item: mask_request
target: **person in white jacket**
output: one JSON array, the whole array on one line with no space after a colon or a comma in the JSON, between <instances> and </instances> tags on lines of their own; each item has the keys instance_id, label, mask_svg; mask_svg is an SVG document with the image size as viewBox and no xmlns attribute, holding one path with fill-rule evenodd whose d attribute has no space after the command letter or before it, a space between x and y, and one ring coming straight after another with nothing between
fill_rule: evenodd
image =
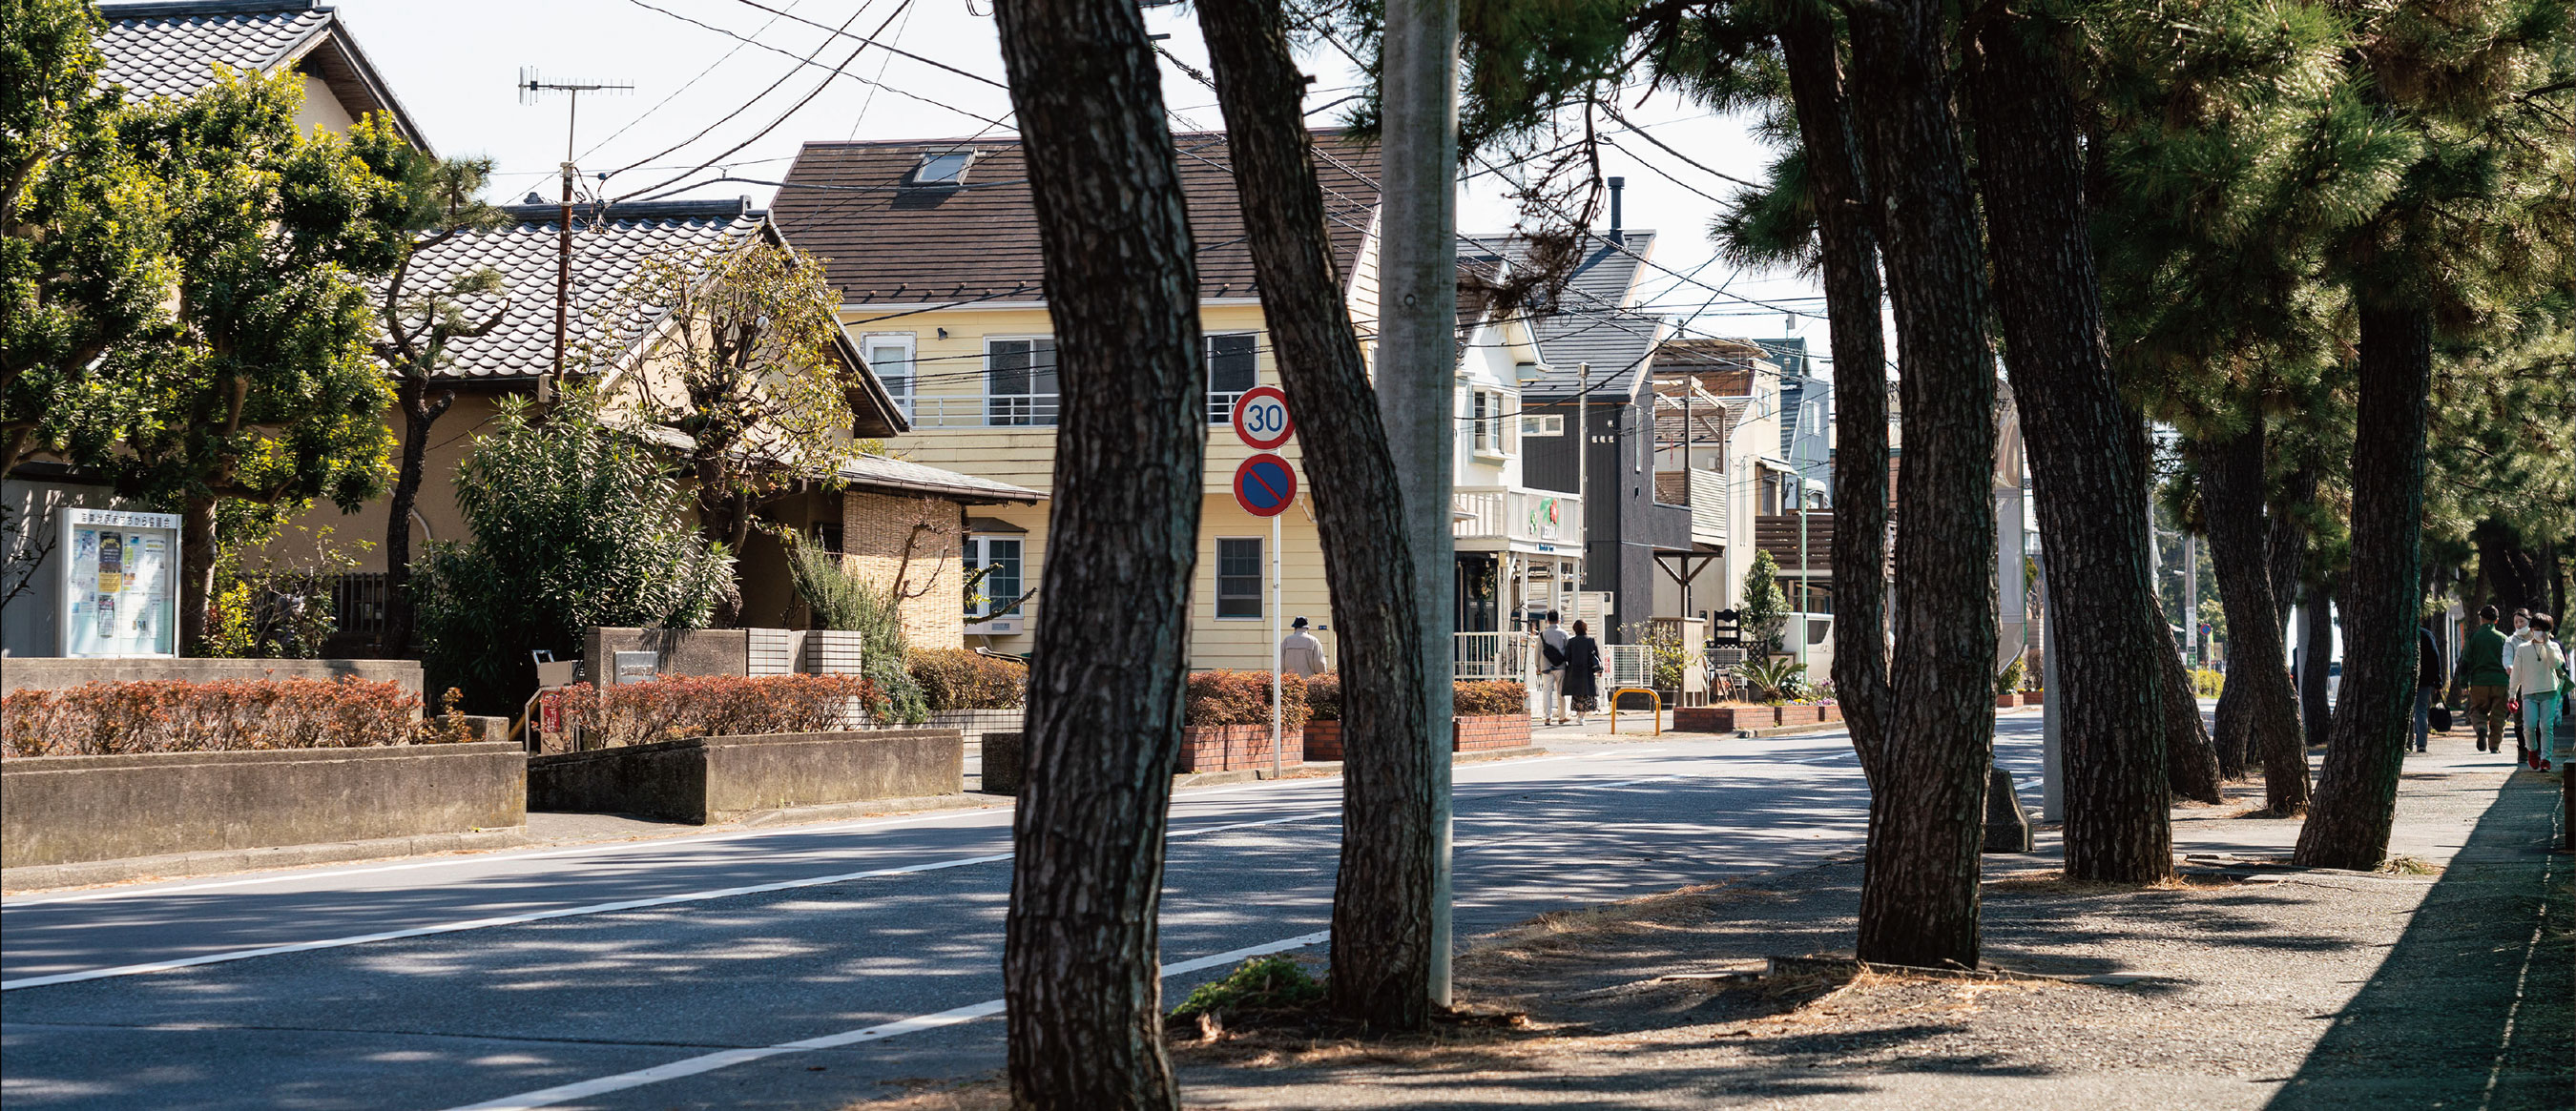
<instances>
[{"instance_id":1,"label":"person in white jacket","mask_svg":"<svg viewBox=\"0 0 2576 1111\"><path fill-rule=\"evenodd\" d=\"M2513 645L2508 687L2512 697L2521 701L2520 719L2529 748L2528 765L2544 772L2565 758L2557 746L2556 729L2564 695L2560 685L2560 672L2567 659L2563 645L2553 636L2554 622L2547 614L2533 614L2526 635Z\"/></svg>"}]
</instances>

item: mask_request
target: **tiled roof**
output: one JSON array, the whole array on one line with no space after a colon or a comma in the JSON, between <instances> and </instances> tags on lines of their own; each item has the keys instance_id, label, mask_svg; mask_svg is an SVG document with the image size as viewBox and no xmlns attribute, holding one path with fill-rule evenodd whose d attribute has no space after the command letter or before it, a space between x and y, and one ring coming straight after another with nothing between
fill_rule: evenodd
<instances>
[{"instance_id":1,"label":"tiled roof","mask_svg":"<svg viewBox=\"0 0 2576 1111\"><path fill-rule=\"evenodd\" d=\"M120 85L146 95L184 97L213 82L214 64L266 73L294 56L313 38L334 23L333 10L294 0L272 0L266 3L158 3L101 5L109 24L97 43L105 62L100 79L102 85Z\"/></svg>"},{"instance_id":2,"label":"tiled roof","mask_svg":"<svg viewBox=\"0 0 2576 1111\"><path fill-rule=\"evenodd\" d=\"M1581 244L1582 253L1552 311L1533 320L1531 331L1550 372L1524 386L1524 396L1536 398L1570 397L1579 391L1577 369L1589 363L1594 396L1622 398L1632 395L1649 356L1665 333L1663 321L1656 315L1629 310L1635 281L1656 239L1652 230L1628 230L1616 242L1603 235L1586 234ZM1460 256L1518 261L1526 241L1504 234L1461 235Z\"/></svg>"},{"instance_id":3,"label":"tiled roof","mask_svg":"<svg viewBox=\"0 0 2576 1111\"><path fill-rule=\"evenodd\" d=\"M1043 269L1037 225L1020 143L1015 137L984 140L817 142L805 144L774 203L779 228L800 250L829 259L828 273L850 305L1042 300ZM1223 134L1186 133L1174 135L1204 298L1244 298L1258 296ZM1378 152L1336 132L1317 132L1317 171L1323 189L1328 222L1345 281L1349 279L1376 212ZM950 186L917 186L911 179L926 155L971 153L962 183Z\"/></svg>"},{"instance_id":4,"label":"tiled roof","mask_svg":"<svg viewBox=\"0 0 2576 1111\"><path fill-rule=\"evenodd\" d=\"M1007 502L1032 504L1045 498L1040 492L1002 482L883 456L861 454L843 463L839 470L841 477L854 487L933 494L971 503L996 503Z\"/></svg>"},{"instance_id":5,"label":"tiled roof","mask_svg":"<svg viewBox=\"0 0 2576 1111\"><path fill-rule=\"evenodd\" d=\"M103 58L100 86L120 86L139 96L185 97L212 83L216 64L266 74L291 65L322 80L350 113L388 112L406 139L426 150L427 142L340 22L335 8L310 0L143 0L139 2L105 2L98 5L107 25L96 41Z\"/></svg>"},{"instance_id":6,"label":"tiled roof","mask_svg":"<svg viewBox=\"0 0 2576 1111\"><path fill-rule=\"evenodd\" d=\"M431 290L487 266L501 274L510 301L501 323L486 336L453 340L442 376L493 380L530 378L551 369L558 251L558 207L530 205L506 208L515 220L490 231L453 238L417 255L406 283L410 290ZM602 307L630 280L645 257L664 252L703 254L758 234L764 217L743 199L724 201L671 201L617 206L605 220L587 219L576 209L570 308L567 317L567 350L574 365L603 338ZM619 324L616 346L621 349L642 334L642 320L627 320ZM468 318L480 321L498 299L488 295L470 300Z\"/></svg>"}]
</instances>

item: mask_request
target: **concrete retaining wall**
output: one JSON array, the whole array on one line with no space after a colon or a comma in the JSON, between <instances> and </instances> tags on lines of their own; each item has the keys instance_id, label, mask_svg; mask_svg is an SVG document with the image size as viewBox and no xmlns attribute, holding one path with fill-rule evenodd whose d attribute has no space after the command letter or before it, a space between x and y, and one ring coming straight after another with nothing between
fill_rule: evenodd
<instances>
[{"instance_id":1,"label":"concrete retaining wall","mask_svg":"<svg viewBox=\"0 0 2576 1111\"><path fill-rule=\"evenodd\" d=\"M523 827L527 777L523 750L506 742L412 746L14 758L0 762L0 865L13 868L216 850L262 848Z\"/></svg>"},{"instance_id":2,"label":"concrete retaining wall","mask_svg":"<svg viewBox=\"0 0 2576 1111\"><path fill-rule=\"evenodd\" d=\"M880 799L914 799L962 794L964 745L957 730L914 729L779 734L696 738L533 757L528 762L528 807L533 810L620 813L701 823L725 822L762 811Z\"/></svg>"},{"instance_id":3,"label":"concrete retaining wall","mask_svg":"<svg viewBox=\"0 0 2576 1111\"><path fill-rule=\"evenodd\" d=\"M95 681L122 682L149 680L215 681L302 678L333 680L346 676L381 681L397 681L416 694L423 690L423 667L418 661L379 659L239 659L149 658L84 659L10 656L0 666L0 691L67 689ZM440 707L424 703L428 712L436 713Z\"/></svg>"}]
</instances>

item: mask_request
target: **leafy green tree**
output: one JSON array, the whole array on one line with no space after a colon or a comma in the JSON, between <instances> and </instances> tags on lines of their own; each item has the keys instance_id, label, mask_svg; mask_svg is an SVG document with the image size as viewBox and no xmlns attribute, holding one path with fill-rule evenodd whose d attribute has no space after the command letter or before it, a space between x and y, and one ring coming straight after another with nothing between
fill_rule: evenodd
<instances>
[{"instance_id":1,"label":"leafy green tree","mask_svg":"<svg viewBox=\"0 0 2576 1111\"><path fill-rule=\"evenodd\" d=\"M371 116L353 127L348 141L362 160L399 189L397 260L376 296L373 353L393 380L394 407L402 422L400 447L387 514L385 544L387 607L380 651L399 656L409 652L416 620L408 586L411 574L411 517L425 473L425 458L433 426L455 401L455 389L436 382L454 341L484 336L500 324L508 307L500 274L487 266L434 274L415 269L422 256L458 238L498 226L507 216L481 199L493 167L489 157L441 159L408 143L382 118Z\"/></svg>"},{"instance_id":2,"label":"leafy green tree","mask_svg":"<svg viewBox=\"0 0 2576 1111\"><path fill-rule=\"evenodd\" d=\"M477 437L455 480L458 503L473 535L465 541L432 541L412 585L432 688L460 687L474 713L510 713L525 693L524 662L534 649L574 655L585 627L702 628L733 588L729 548L707 542L686 521L687 498L662 470L659 450L604 421L591 394L574 391L541 422L524 398L505 398L489 432Z\"/></svg>"},{"instance_id":3,"label":"leafy green tree","mask_svg":"<svg viewBox=\"0 0 2576 1111\"><path fill-rule=\"evenodd\" d=\"M1743 579L1743 599L1738 608L1739 620L1749 658L1761 659L1782 652L1783 634L1790 612L1788 599L1779 586L1779 567L1768 551L1757 549Z\"/></svg>"},{"instance_id":4,"label":"leafy green tree","mask_svg":"<svg viewBox=\"0 0 2576 1111\"><path fill-rule=\"evenodd\" d=\"M711 255L659 256L645 260L621 296L612 300L602 333L618 344L628 342L632 320L667 311L668 334L632 360L652 367L649 379L639 371L622 393L637 417L685 434L701 532L708 541L738 552L748 543L761 502L804 483L835 481L839 462L856 447L849 437L854 420L848 397L854 384L836 350L841 334L834 295L818 262L788 247L757 239L724 246ZM593 364L626 370L627 351L593 351ZM731 625L739 616L726 601L715 619Z\"/></svg>"},{"instance_id":5,"label":"leafy green tree","mask_svg":"<svg viewBox=\"0 0 2576 1111\"><path fill-rule=\"evenodd\" d=\"M92 461L115 468L126 492L179 509L182 516L181 642L195 646L205 632L216 551L215 517L221 498L287 505L325 497L350 512L385 489L391 436L382 416L393 397L371 353L367 278L390 272L409 236L403 229L404 190L370 168L341 136L298 129L302 79L291 71L270 76L222 71L215 82L188 99L163 98L130 107L115 121L121 139L168 208L168 248L177 270L174 337L135 343L103 391L122 416L118 449Z\"/></svg>"},{"instance_id":6,"label":"leafy green tree","mask_svg":"<svg viewBox=\"0 0 2576 1111\"><path fill-rule=\"evenodd\" d=\"M177 276L168 251L165 201L154 181L113 130L120 94L96 87L101 61L93 39L102 22L91 5L80 0L25 0L0 7L0 475L40 450L84 459L98 457L115 435L115 413L93 384L116 370L120 362L104 359L118 343L159 335L169 324L163 303Z\"/></svg>"}]
</instances>

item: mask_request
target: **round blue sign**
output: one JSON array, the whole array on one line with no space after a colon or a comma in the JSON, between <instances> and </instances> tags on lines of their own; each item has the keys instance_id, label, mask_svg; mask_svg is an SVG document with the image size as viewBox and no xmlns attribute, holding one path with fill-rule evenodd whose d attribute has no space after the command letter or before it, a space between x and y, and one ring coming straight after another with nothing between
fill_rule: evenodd
<instances>
[{"instance_id":1,"label":"round blue sign","mask_svg":"<svg viewBox=\"0 0 2576 1111\"><path fill-rule=\"evenodd\" d=\"M1252 455L1240 464L1234 478L1234 491L1238 502L1247 512L1259 517L1273 517L1283 512L1294 502L1297 491L1297 480L1293 468L1280 456L1264 452Z\"/></svg>"}]
</instances>

